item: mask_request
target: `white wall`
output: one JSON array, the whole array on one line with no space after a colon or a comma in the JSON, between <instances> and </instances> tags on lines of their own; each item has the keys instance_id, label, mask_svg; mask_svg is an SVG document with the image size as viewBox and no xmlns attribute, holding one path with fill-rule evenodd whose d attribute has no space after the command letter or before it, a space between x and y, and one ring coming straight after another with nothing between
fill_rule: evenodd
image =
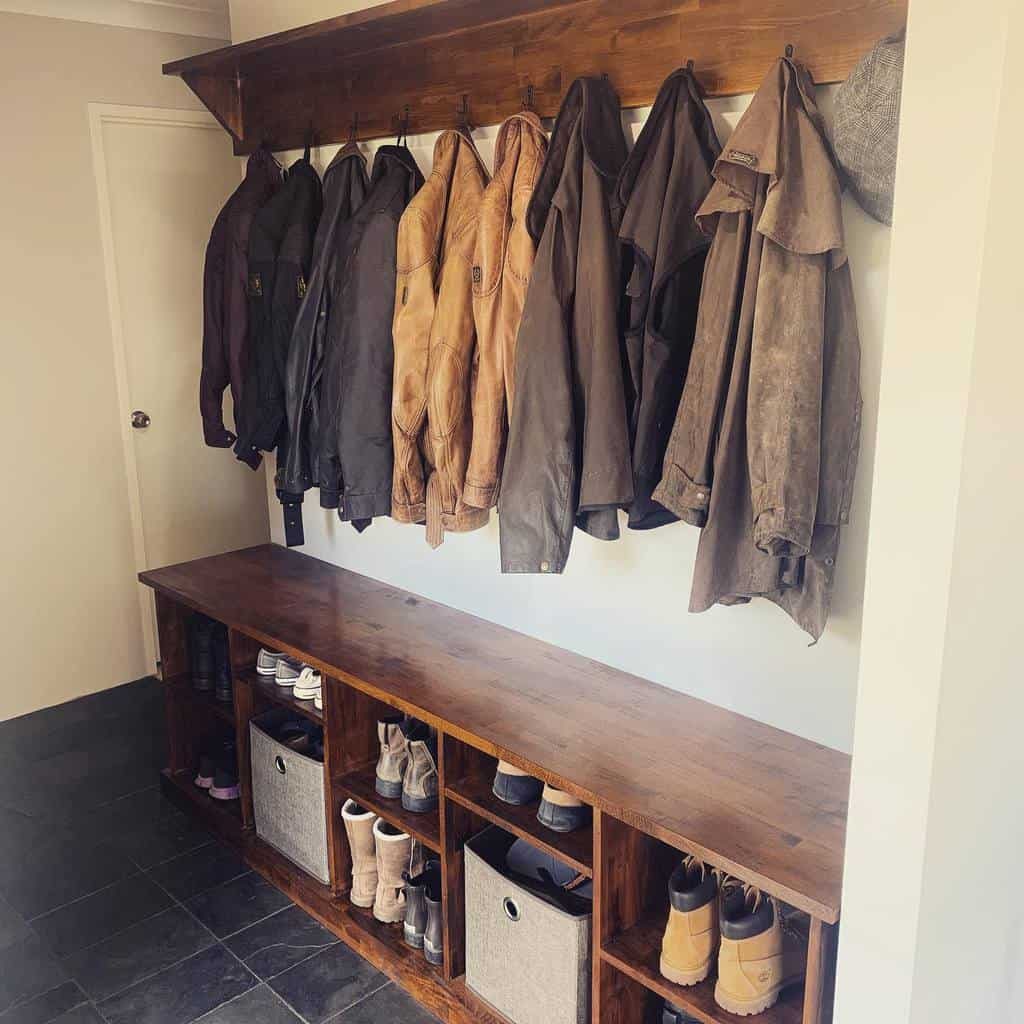
<instances>
[{"instance_id":1,"label":"white wall","mask_svg":"<svg viewBox=\"0 0 1024 1024\"><path fill-rule=\"evenodd\" d=\"M848 201L846 215L851 263L854 268L863 345L864 437L853 519L842 544L833 618L823 640L812 649L803 633L778 609L764 602L692 616L686 611L698 533L683 523L640 534L624 529L621 541L607 545L577 532L565 576L502 575L499 570L497 517L481 532L448 536L437 552L426 546L423 529L378 519L362 536L319 507L316 491L307 494L304 515L307 542L305 552L549 641L839 749L850 750L856 690L867 522L890 233ZM711 101L723 142L750 97ZM429 172L435 135L412 138L411 147L423 171ZM483 157L491 164L496 127L475 133ZM280 508L271 491L271 525L275 540L284 543ZM633 138L649 111L626 112ZM321 172L337 149L327 146L315 156ZM828 112L834 89L822 89L822 105Z\"/></svg>"},{"instance_id":2,"label":"white wall","mask_svg":"<svg viewBox=\"0 0 1024 1024\"><path fill-rule=\"evenodd\" d=\"M0 435L3 439L4 500L0 506L0 646L9 660L6 677L0 687L0 720L137 678L153 669L145 660L135 572L87 106L90 101L183 108L199 106L179 80L162 77L160 63L216 46L219 41L16 14L0 14L0 110L5 158L0 193L0 275L3 309L0 315Z\"/></svg>"},{"instance_id":3,"label":"white wall","mask_svg":"<svg viewBox=\"0 0 1024 1024\"><path fill-rule=\"evenodd\" d=\"M382 4L389 0L229 0L232 40L236 43L297 27Z\"/></svg>"}]
</instances>

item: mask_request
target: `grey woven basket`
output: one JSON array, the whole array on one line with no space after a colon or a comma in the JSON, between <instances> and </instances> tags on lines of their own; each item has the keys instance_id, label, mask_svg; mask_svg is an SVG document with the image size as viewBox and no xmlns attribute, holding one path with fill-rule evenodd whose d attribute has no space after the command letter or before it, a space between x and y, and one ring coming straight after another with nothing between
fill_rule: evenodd
<instances>
[{"instance_id":1,"label":"grey woven basket","mask_svg":"<svg viewBox=\"0 0 1024 1024\"><path fill-rule=\"evenodd\" d=\"M270 734L291 714L280 708L250 720L250 739L254 814L257 835L293 862L323 883L329 882L324 764L296 752L275 741Z\"/></svg>"}]
</instances>

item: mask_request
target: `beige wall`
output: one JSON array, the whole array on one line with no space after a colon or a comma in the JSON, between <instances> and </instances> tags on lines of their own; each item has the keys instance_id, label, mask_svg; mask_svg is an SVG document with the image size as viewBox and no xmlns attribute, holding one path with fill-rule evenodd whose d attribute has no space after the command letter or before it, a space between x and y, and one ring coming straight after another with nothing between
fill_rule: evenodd
<instances>
[{"instance_id":1,"label":"beige wall","mask_svg":"<svg viewBox=\"0 0 1024 1024\"><path fill-rule=\"evenodd\" d=\"M0 319L0 431L4 451L5 499L0 507L0 645L7 666L0 688L0 720L141 676L153 668L145 663L134 571L127 487L122 451L87 108L91 101L179 108L197 107L180 81L161 77L160 63L219 45L218 41L13 14L0 14L0 115L5 156L0 201L0 289L4 307Z\"/></svg>"},{"instance_id":2,"label":"beige wall","mask_svg":"<svg viewBox=\"0 0 1024 1024\"><path fill-rule=\"evenodd\" d=\"M310 23L371 7L387 2L387 0L230 0L229 4L233 42L241 42L257 37L306 25Z\"/></svg>"}]
</instances>

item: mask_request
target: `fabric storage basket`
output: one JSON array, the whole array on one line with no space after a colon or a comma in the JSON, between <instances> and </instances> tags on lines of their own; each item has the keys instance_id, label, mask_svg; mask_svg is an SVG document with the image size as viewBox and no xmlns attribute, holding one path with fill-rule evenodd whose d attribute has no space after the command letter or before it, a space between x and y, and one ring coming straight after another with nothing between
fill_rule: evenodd
<instances>
[{"instance_id":1,"label":"fabric storage basket","mask_svg":"<svg viewBox=\"0 0 1024 1024\"><path fill-rule=\"evenodd\" d=\"M276 729L286 720L295 717L284 709L278 709L251 719L250 738L254 815L257 835L303 869L325 884L329 882L324 764L286 747L273 738Z\"/></svg>"},{"instance_id":2,"label":"fabric storage basket","mask_svg":"<svg viewBox=\"0 0 1024 1024\"><path fill-rule=\"evenodd\" d=\"M585 1024L590 1018L591 912L589 903L567 893L556 899L541 884L509 877L504 859L515 838L493 826L466 843L465 867L466 905L466 984L471 990L516 1024Z\"/></svg>"}]
</instances>

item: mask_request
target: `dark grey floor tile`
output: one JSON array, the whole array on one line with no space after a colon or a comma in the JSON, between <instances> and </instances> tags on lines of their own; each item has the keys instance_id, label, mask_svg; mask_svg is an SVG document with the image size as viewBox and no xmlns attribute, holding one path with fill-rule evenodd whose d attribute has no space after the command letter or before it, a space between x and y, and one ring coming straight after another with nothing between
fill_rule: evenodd
<instances>
[{"instance_id":1,"label":"dark grey floor tile","mask_svg":"<svg viewBox=\"0 0 1024 1024\"><path fill-rule=\"evenodd\" d=\"M439 1024L438 1019L424 1009L402 990L390 983L387 987L370 996L332 1020L331 1024L382 1024L387 1021L391 1024Z\"/></svg>"},{"instance_id":2,"label":"dark grey floor tile","mask_svg":"<svg viewBox=\"0 0 1024 1024\"><path fill-rule=\"evenodd\" d=\"M306 960L270 981L271 987L280 995L310 1024L321 1024L349 1007L386 983L387 978L346 946L338 944Z\"/></svg>"},{"instance_id":3,"label":"dark grey floor tile","mask_svg":"<svg viewBox=\"0 0 1024 1024\"><path fill-rule=\"evenodd\" d=\"M261 985L204 1016L195 1024L302 1024L301 1020L265 985Z\"/></svg>"},{"instance_id":4,"label":"dark grey floor tile","mask_svg":"<svg viewBox=\"0 0 1024 1024\"><path fill-rule=\"evenodd\" d=\"M32 933L23 916L19 913L5 901L0 898L0 951L29 937Z\"/></svg>"},{"instance_id":5,"label":"dark grey floor tile","mask_svg":"<svg viewBox=\"0 0 1024 1024\"><path fill-rule=\"evenodd\" d=\"M246 873L248 869L239 857L227 847L217 842L151 868L147 873L178 899L184 901L198 894Z\"/></svg>"},{"instance_id":6,"label":"dark grey floor tile","mask_svg":"<svg viewBox=\"0 0 1024 1024\"><path fill-rule=\"evenodd\" d=\"M24 812L0 805L0 879L15 872L41 849L63 840L70 841L77 838L74 832L63 824L52 823ZM0 762L0 771L4 770Z\"/></svg>"},{"instance_id":7,"label":"dark grey floor tile","mask_svg":"<svg viewBox=\"0 0 1024 1024\"><path fill-rule=\"evenodd\" d=\"M77 984L69 981L11 1009L5 1013L0 1013L0 1024L50 1024L71 1009L87 1002L87 997Z\"/></svg>"},{"instance_id":8,"label":"dark grey floor tile","mask_svg":"<svg viewBox=\"0 0 1024 1024\"><path fill-rule=\"evenodd\" d=\"M143 874L132 876L89 896L32 920L32 926L44 941L60 956L65 956L99 942L168 908L173 902L164 889Z\"/></svg>"},{"instance_id":9,"label":"dark grey floor tile","mask_svg":"<svg viewBox=\"0 0 1024 1024\"><path fill-rule=\"evenodd\" d=\"M99 1004L100 1011L109 1024L186 1024L224 1002L234 998L256 985L256 979L222 946L216 945L131 987L123 992Z\"/></svg>"},{"instance_id":10,"label":"dark grey floor tile","mask_svg":"<svg viewBox=\"0 0 1024 1024\"><path fill-rule=\"evenodd\" d=\"M198 849L213 842L213 836L198 822L169 804L167 809L157 819L122 831L111 840L141 868L147 868Z\"/></svg>"},{"instance_id":11,"label":"dark grey floor tile","mask_svg":"<svg viewBox=\"0 0 1024 1024\"><path fill-rule=\"evenodd\" d=\"M249 873L207 891L189 900L185 906L220 938L233 934L287 907L291 902L283 893L254 872Z\"/></svg>"},{"instance_id":12,"label":"dark grey floor tile","mask_svg":"<svg viewBox=\"0 0 1024 1024\"><path fill-rule=\"evenodd\" d=\"M106 1024L103 1018L91 1004L85 1004L62 1015L54 1020L51 1024Z\"/></svg>"},{"instance_id":13,"label":"dark grey floor tile","mask_svg":"<svg viewBox=\"0 0 1024 1024\"><path fill-rule=\"evenodd\" d=\"M47 992L68 980L63 967L37 937L33 936L0 952L0 1014L12 1007Z\"/></svg>"},{"instance_id":14,"label":"dark grey floor tile","mask_svg":"<svg viewBox=\"0 0 1024 1024\"><path fill-rule=\"evenodd\" d=\"M215 941L208 931L183 909L175 906L65 960L64 968L95 1001L100 1001L211 946Z\"/></svg>"},{"instance_id":15,"label":"dark grey floor tile","mask_svg":"<svg viewBox=\"0 0 1024 1024\"><path fill-rule=\"evenodd\" d=\"M28 918L36 917L96 891L135 873L137 869L130 859L110 844L85 845L73 839L62 839L27 850L17 863L0 867L0 893L10 905Z\"/></svg>"},{"instance_id":16,"label":"dark grey floor tile","mask_svg":"<svg viewBox=\"0 0 1024 1024\"><path fill-rule=\"evenodd\" d=\"M224 944L261 978L267 979L279 974L316 953L337 943L337 938L298 906L292 906L226 939Z\"/></svg>"},{"instance_id":17,"label":"dark grey floor tile","mask_svg":"<svg viewBox=\"0 0 1024 1024\"><path fill-rule=\"evenodd\" d=\"M39 762L32 766L41 779L44 787L63 803L69 802L79 811L96 808L152 785L166 756L163 739L160 735L146 734L143 739L128 746L110 746L97 749L71 750Z\"/></svg>"}]
</instances>

